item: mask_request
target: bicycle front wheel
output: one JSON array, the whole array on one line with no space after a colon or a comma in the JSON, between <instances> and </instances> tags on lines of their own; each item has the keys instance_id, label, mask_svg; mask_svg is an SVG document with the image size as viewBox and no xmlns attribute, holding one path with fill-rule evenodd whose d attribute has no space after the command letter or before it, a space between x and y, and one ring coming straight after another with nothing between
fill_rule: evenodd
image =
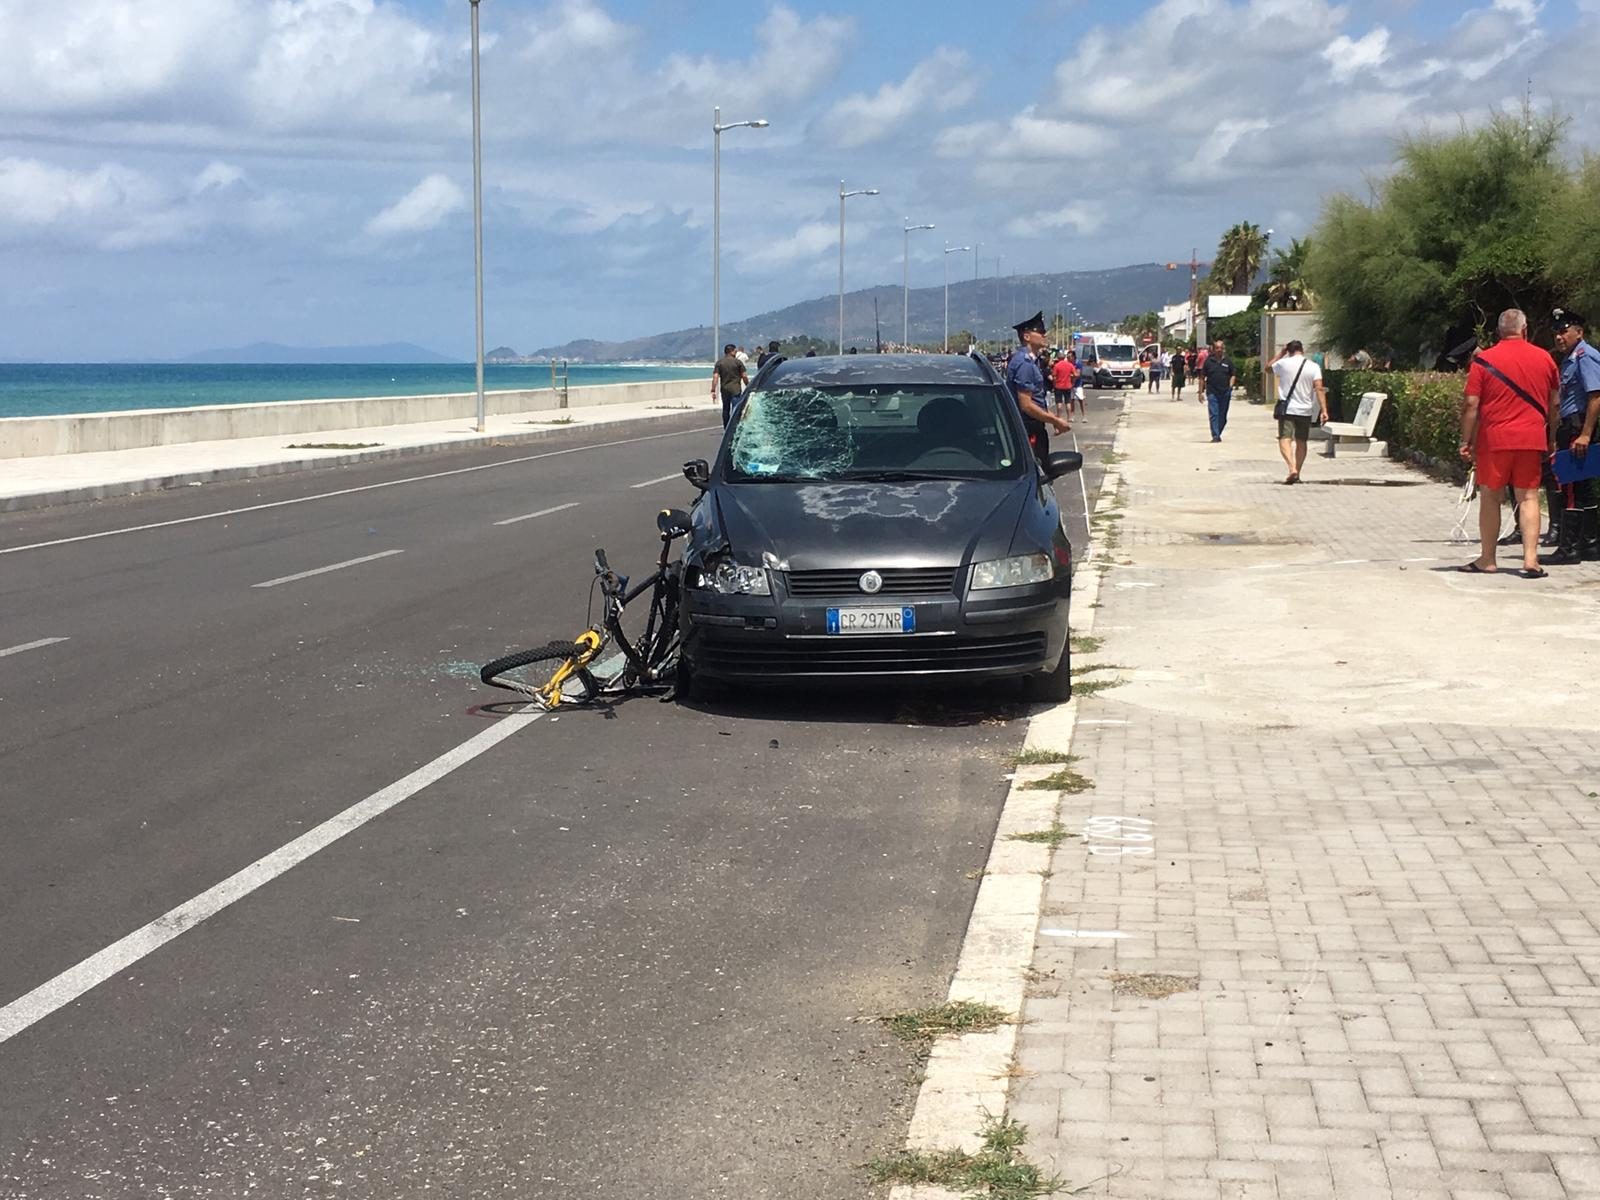
<instances>
[{"instance_id":1,"label":"bicycle front wheel","mask_svg":"<svg viewBox=\"0 0 1600 1200\"><path fill-rule=\"evenodd\" d=\"M585 649L581 644L568 641L557 641L498 658L484 665L480 671L480 678L485 684L542 699L555 675L570 661L579 658Z\"/></svg>"}]
</instances>

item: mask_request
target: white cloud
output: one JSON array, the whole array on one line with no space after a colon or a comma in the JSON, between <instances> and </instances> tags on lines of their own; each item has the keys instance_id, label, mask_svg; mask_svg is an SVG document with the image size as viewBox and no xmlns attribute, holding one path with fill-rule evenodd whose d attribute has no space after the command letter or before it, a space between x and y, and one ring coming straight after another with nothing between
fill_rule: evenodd
<instances>
[{"instance_id":1,"label":"white cloud","mask_svg":"<svg viewBox=\"0 0 1600 1200\"><path fill-rule=\"evenodd\" d=\"M915 66L901 82L885 82L874 94L859 93L846 97L831 108L819 124L824 134L835 144L845 148L855 148L876 142L896 132L909 120L918 114L947 112L967 104L976 92L976 81L969 58L964 52L943 46Z\"/></svg>"},{"instance_id":2,"label":"white cloud","mask_svg":"<svg viewBox=\"0 0 1600 1200\"><path fill-rule=\"evenodd\" d=\"M382 238L425 232L435 228L450 216L466 207L467 197L463 190L445 175L435 173L424 178L405 196L373 217L366 225L366 232L372 236Z\"/></svg>"},{"instance_id":3,"label":"white cloud","mask_svg":"<svg viewBox=\"0 0 1600 1200\"><path fill-rule=\"evenodd\" d=\"M836 248L838 244L838 226L835 222L819 222L806 223L785 236L765 239L734 257L732 261L740 269L760 268L764 269L783 268L814 259L825 250Z\"/></svg>"},{"instance_id":4,"label":"white cloud","mask_svg":"<svg viewBox=\"0 0 1600 1200\"><path fill-rule=\"evenodd\" d=\"M1341 34L1323 52L1322 56L1329 62L1334 80L1345 83L1361 71L1378 68L1388 61L1389 31L1381 25L1357 40Z\"/></svg>"},{"instance_id":5,"label":"white cloud","mask_svg":"<svg viewBox=\"0 0 1600 1200\"><path fill-rule=\"evenodd\" d=\"M1068 230L1081 235L1092 234L1103 228L1106 222L1105 213L1097 207L1084 203L1074 202L1055 209L1038 211L1012 220L1007 227L1007 232L1014 236L1024 238L1051 231Z\"/></svg>"}]
</instances>

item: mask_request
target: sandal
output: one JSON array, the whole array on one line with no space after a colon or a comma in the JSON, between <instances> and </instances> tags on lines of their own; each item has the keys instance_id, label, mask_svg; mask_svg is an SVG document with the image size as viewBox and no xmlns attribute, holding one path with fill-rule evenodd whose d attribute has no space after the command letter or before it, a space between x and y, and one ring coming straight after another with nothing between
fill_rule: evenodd
<instances>
[{"instance_id":1,"label":"sandal","mask_svg":"<svg viewBox=\"0 0 1600 1200\"><path fill-rule=\"evenodd\" d=\"M1496 569L1488 569L1481 567L1475 560L1456 568L1460 572L1464 573L1487 574L1498 573Z\"/></svg>"},{"instance_id":2,"label":"sandal","mask_svg":"<svg viewBox=\"0 0 1600 1200\"><path fill-rule=\"evenodd\" d=\"M1520 576L1525 579L1539 579L1548 577L1548 572L1541 567L1532 569L1524 568L1519 572Z\"/></svg>"}]
</instances>

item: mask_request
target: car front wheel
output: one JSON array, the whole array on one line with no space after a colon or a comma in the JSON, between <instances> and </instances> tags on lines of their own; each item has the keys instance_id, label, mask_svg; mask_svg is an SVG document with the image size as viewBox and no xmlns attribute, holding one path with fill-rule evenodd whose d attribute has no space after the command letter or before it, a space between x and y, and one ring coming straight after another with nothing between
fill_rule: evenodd
<instances>
[{"instance_id":1,"label":"car front wheel","mask_svg":"<svg viewBox=\"0 0 1600 1200\"><path fill-rule=\"evenodd\" d=\"M1070 659L1070 633L1065 640L1054 670L1027 677L1025 684L1025 694L1029 700L1046 703L1064 703L1072 698L1072 689Z\"/></svg>"}]
</instances>

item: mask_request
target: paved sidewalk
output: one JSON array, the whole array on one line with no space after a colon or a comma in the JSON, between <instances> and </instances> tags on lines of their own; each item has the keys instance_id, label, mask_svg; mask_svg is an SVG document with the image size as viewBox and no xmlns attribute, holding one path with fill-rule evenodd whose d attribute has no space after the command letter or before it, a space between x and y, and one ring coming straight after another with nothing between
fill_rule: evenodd
<instances>
[{"instance_id":1,"label":"paved sidewalk","mask_svg":"<svg viewBox=\"0 0 1600 1200\"><path fill-rule=\"evenodd\" d=\"M1086 1194L1161 1200L1237 1197L1466 1200L1600 1196L1600 752L1596 753L1599 568L1558 568L1543 582L1449 572L1474 552L1447 541L1457 516L1455 491L1387 461L1311 458L1303 485L1286 488L1267 409L1237 405L1225 443L1209 445L1203 409L1138 397L1120 439L1125 507L1094 630L1105 645L1078 661L1117 665L1123 685L1079 700L1072 750L1092 789L1062 798L1061 821L1081 837L1061 844L1047 885L1009 1112L1030 1128L1029 1155ZM1333 485L1357 477L1395 486Z\"/></svg>"},{"instance_id":2,"label":"paved sidewalk","mask_svg":"<svg viewBox=\"0 0 1600 1200\"><path fill-rule=\"evenodd\" d=\"M617 427L619 438L660 419L700 412L711 418L720 414L720 403L707 396L690 399L587 406L489 416L485 433L476 432L472 417L432 422L216 440L122 450L0 459L0 511L27 509L206 482L345 464L379 458L488 443L513 444L539 440L555 432L602 425ZM318 445L361 445L363 449L292 449L305 442Z\"/></svg>"}]
</instances>

